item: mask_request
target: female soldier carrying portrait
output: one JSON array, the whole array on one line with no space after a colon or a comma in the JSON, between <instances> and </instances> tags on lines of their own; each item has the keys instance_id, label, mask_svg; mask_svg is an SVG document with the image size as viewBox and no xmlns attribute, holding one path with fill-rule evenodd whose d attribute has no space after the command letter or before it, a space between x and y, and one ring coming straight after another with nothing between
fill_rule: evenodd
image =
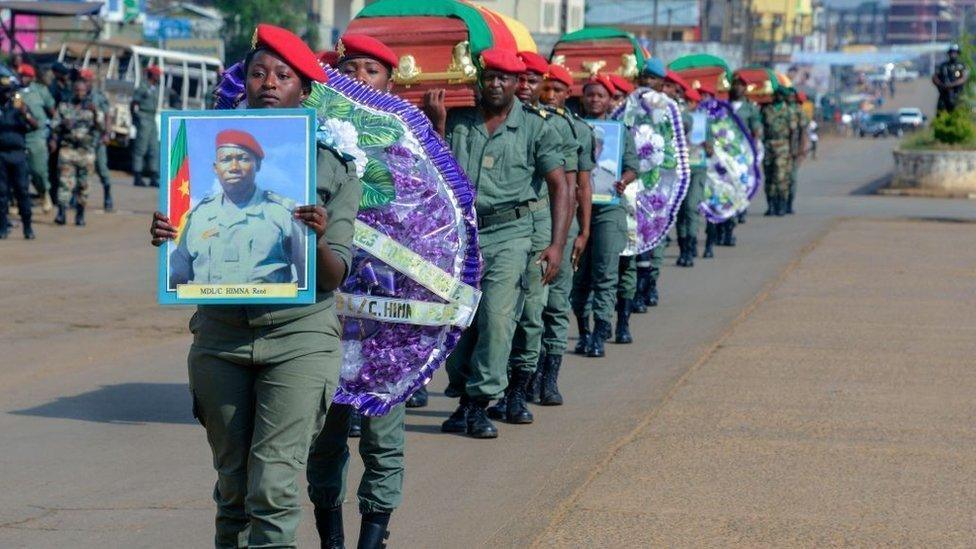
<instances>
[{"instance_id":1,"label":"female soldier carrying portrait","mask_svg":"<svg viewBox=\"0 0 976 549\"><path fill-rule=\"evenodd\" d=\"M341 357L339 322L335 313L334 292L346 277L351 260L351 242L362 189L353 165L334 150L319 146L317 157L317 204L296 207L293 216L313 230L317 238L317 303L305 306L200 306L189 323L195 337L188 356L190 385L195 415L206 428L218 478L213 494L217 505L215 546L220 547L295 547L301 505L297 480L306 460L317 421L330 402L338 381ZM311 82L328 80L311 49L291 32L263 23L256 29L254 46L245 59L245 95L248 108L298 108L310 92ZM151 230L153 244L157 246L177 237L177 230L163 213L155 212Z\"/></svg>"}]
</instances>

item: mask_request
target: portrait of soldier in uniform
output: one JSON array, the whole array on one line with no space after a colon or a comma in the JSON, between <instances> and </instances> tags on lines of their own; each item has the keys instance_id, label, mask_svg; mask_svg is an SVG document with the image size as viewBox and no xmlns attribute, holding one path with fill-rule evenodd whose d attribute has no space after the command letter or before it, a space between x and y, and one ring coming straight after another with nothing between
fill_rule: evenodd
<instances>
[{"instance_id":1,"label":"portrait of soldier in uniform","mask_svg":"<svg viewBox=\"0 0 976 549\"><path fill-rule=\"evenodd\" d=\"M617 201L614 183L619 180L622 154L622 127L619 122L609 121L592 121L587 121L594 126L594 157L596 161L596 167L592 170L591 181L594 199L594 203L609 203Z\"/></svg>"}]
</instances>

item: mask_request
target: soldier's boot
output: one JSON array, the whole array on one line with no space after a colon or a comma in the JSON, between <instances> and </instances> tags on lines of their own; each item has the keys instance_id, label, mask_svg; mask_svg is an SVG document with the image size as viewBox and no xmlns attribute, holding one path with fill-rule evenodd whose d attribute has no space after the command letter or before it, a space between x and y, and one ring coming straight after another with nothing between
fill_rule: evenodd
<instances>
[{"instance_id":1,"label":"soldier's boot","mask_svg":"<svg viewBox=\"0 0 976 549\"><path fill-rule=\"evenodd\" d=\"M4 239L8 238L10 230L7 220L7 216L0 213L0 239Z\"/></svg>"},{"instance_id":2,"label":"soldier's boot","mask_svg":"<svg viewBox=\"0 0 976 549\"><path fill-rule=\"evenodd\" d=\"M152 187L159 187L159 183L158 174L150 174L149 179L149 186Z\"/></svg>"},{"instance_id":3,"label":"soldier's boot","mask_svg":"<svg viewBox=\"0 0 976 549\"><path fill-rule=\"evenodd\" d=\"M678 258L676 262L676 266L683 267L687 266L688 259L687 254L687 237L678 237L677 241L679 248L679 254Z\"/></svg>"},{"instance_id":4,"label":"soldier's boot","mask_svg":"<svg viewBox=\"0 0 976 549\"><path fill-rule=\"evenodd\" d=\"M85 215L85 206L78 204L75 207L76 212L75 223L76 226L86 226Z\"/></svg>"},{"instance_id":5,"label":"soldier's boot","mask_svg":"<svg viewBox=\"0 0 976 549\"><path fill-rule=\"evenodd\" d=\"M316 505L314 508L314 515L316 528L319 536L321 549L344 549L344 538L342 514L342 505L330 508L326 508Z\"/></svg>"},{"instance_id":6,"label":"soldier's boot","mask_svg":"<svg viewBox=\"0 0 976 549\"><path fill-rule=\"evenodd\" d=\"M615 343L622 344L629 344L634 341L629 329L629 320L631 312L631 300L622 298L618 298L617 305L617 321L615 329Z\"/></svg>"},{"instance_id":7,"label":"soldier's boot","mask_svg":"<svg viewBox=\"0 0 976 549\"><path fill-rule=\"evenodd\" d=\"M659 296L658 291L656 285L656 280L653 278L649 278L648 304L649 307L657 307L659 300Z\"/></svg>"},{"instance_id":8,"label":"soldier's boot","mask_svg":"<svg viewBox=\"0 0 976 549\"><path fill-rule=\"evenodd\" d=\"M104 185L103 188L104 194L103 192L104 197L103 204L105 212L110 212L114 211L114 204L111 192L111 185Z\"/></svg>"},{"instance_id":9,"label":"soldier's boot","mask_svg":"<svg viewBox=\"0 0 976 549\"><path fill-rule=\"evenodd\" d=\"M389 533L388 529L391 513L385 513L374 512L362 514L360 534L357 549L385 549L386 545L386 541L389 537Z\"/></svg>"},{"instance_id":10,"label":"soldier's boot","mask_svg":"<svg viewBox=\"0 0 976 549\"><path fill-rule=\"evenodd\" d=\"M358 410L354 409L353 410L350 415L348 437L353 438L358 438L362 436L362 417Z\"/></svg>"},{"instance_id":11,"label":"soldier's boot","mask_svg":"<svg viewBox=\"0 0 976 549\"><path fill-rule=\"evenodd\" d=\"M694 259L697 255L697 237L688 237L688 246L689 252L687 260L687 267L694 267Z\"/></svg>"},{"instance_id":12,"label":"soldier's boot","mask_svg":"<svg viewBox=\"0 0 976 549\"><path fill-rule=\"evenodd\" d=\"M713 247L718 237L719 227L718 225L709 224L706 230L706 241L703 253L701 258L713 258L714 254Z\"/></svg>"},{"instance_id":13,"label":"soldier's boot","mask_svg":"<svg viewBox=\"0 0 976 549\"><path fill-rule=\"evenodd\" d=\"M512 386L511 378L508 387L506 390L505 394L492 405L487 408L486 413L489 418L493 420L503 420L506 418L506 414L508 407L508 400L509 392Z\"/></svg>"},{"instance_id":14,"label":"soldier's boot","mask_svg":"<svg viewBox=\"0 0 976 549\"><path fill-rule=\"evenodd\" d=\"M546 355L544 361L540 393L540 403L545 406L557 406L563 404L563 398L559 391L557 383L562 360L562 355Z\"/></svg>"},{"instance_id":15,"label":"soldier's boot","mask_svg":"<svg viewBox=\"0 0 976 549\"><path fill-rule=\"evenodd\" d=\"M785 197L780 197L775 200L775 205L774 216L782 216L786 215L786 201Z\"/></svg>"},{"instance_id":16,"label":"soldier's boot","mask_svg":"<svg viewBox=\"0 0 976 549\"><path fill-rule=\"evenodd\" d=\"M469 398L465 395L461 395L458 407L442 424L441 431L447 433L463 433L467 431L467 418L470 405Z\"/></svg>"},{"instance_id":17,"label":"soldier's boot","mask_svg":"<svg viewBox=\"0 0 976 549\"><path fill-rule=\"evenodd\" d=\"M506 423L523 425L532 423L534 419L526 404L526 394L531 374L524 371L517 370L512 372L510 384L508 389L506 417L505 419Z\"/></svg>"},{"instance_id":18,"label":"soldier's boot","mask_svg":"<svg viewBox=\"0 0 976 549\"><path fill-rule=\"evenodd\" d=\"M66 209L65 205L59 203L57 206L57 212L54 219L54 223L58 225L66 225Z\"/></svg>"},{"instance_id":19,"label":"soldier's boot","mask_svg":"<svg viewBox=\"0 0 976 549\"><path fill-rule=\"evenodd\" d=\"M26 222L23 229L23 235L26 240L32 240L36 238L36 236L30 224Z\"/></svg>"},{"instance_id":20,"label":"soldier's boot","mask_svg":"<svg viewBox=\"0 0 976 549\"><path fill-rule=\"evenodd\" d=\"M632 303L632 313L645 314L647 311L648 303L649 283L651 278L650 269L638 267L637 272L637 283L635 297Z\"/></svg>"},{"instance_id":21,"label":"soldier's boot","mask_svg":"<svg viewBox=\"0 0 976 549\"><path fill-rule=\"evenodd\" d=\"M744 224L746 223L747 215L747 210L745 210L737 215L737 222L740 224Z\"/></svg>"},{"instance_id":22,"label":"soldier's boot","mask_svg":"<svg viewBox=\"0 0 976 549\"><path fill-rule=\"evenodd\" d=\"M785 215L791 215L795 213L793 206L795 195L795 193L791 192L788 197L785 206Z\"/></svg>"},{"instance_id":23,"label":"soldier's boot","mask_svg":"<svg viewBox=\"0 0 976 549\"><path fill-rule=\"evenodd\" d=\"M145 187L146 183L144 182L142 173L137 172L134 175L133 185L136 187Z\"/></svg>"},{"instance_id":24,"label":"soldier's boot","mask_svg":"<svg viewBox=\"0 0 976 549\"><path fill-rule=\"evenodd\" d=\"M586 355L591 358L601 358L605 356L605 342L611 332L610 322L600 319L595 319L595 327L593 332L592 343Z\"/></svg>"},{"instance_id":25,"label":"soldier's boot","mask_svg":"<svg viewBox=\"0 0 976 549\"><path fill-rule=\"evenodd\" d=\"M489 403L489 399L478 399L471 402L468 409L467 420L467 434L473 438L484 439L497 438L498 434L497 429L487 416L486 411Z\"/></svg>"},{"instance_id":26,"label":"soldier's boot","mask_svg":"<svg viewBox=\"0 0 976 549\"><path fill-rule=\"evenodd\" d=\"M543 371L547 356L544 352L540 354L540 358L535 372L531 375L527 389L526 396L527 403L539 404L541 400L540 392L541 394Z\"/></svg>"},{"instance_id":27,"label":"soldier's boot","mask_svg":"<svg viewBox=\"0 0 976 549\"><path fill-rule=\"evenodd\" d=\"M775 215L774 210L775 212L775 205L776 199L767 195L766 199L767 205L767 209L763 216L771 216Z\"/></svg>"},{"instance_id":28,"label":"soldier's boot","mask_svg":"<svg viewBox=\"0 0 976 549\"><path fill-rule=\"evenodd\" d=\"M408 399L404 405L408 408L422 408L428 406L428 394L426 386L422 386L412 395Z\"/></svg>"},{"instance_id":29,"label":"soldier's boot","mask_svg":"<svg viewBox=\"0 0 976 549\"><path fill-rule=\"evenodd\" d=\"M735 224L730 220L726 222L727 224L726 229L723 235L723 239L722 244L724 246L732 247L736 246L736 238L734 235Z\"/></svg>"},{"instance_id":30,"label":"soldier's boot","mask_svg":"<svg viewBox=\"0 0 976 549\"><path fill-rule=\"evenodd\" d=\"M590 324L588 316L577 315L576 318L578 326L579 338L574 350L575 354L586 354L591 342L592 335L590 329Z\"/></svg>"}]
</instances>

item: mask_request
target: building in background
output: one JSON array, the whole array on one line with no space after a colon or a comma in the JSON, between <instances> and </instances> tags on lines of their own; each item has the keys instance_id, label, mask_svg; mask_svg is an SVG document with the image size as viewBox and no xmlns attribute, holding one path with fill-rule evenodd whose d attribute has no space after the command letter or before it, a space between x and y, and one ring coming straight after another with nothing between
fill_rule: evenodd
<instances>
[{"instance_id":1,"label":"building in background","mask_svg":"<svg viewBox=\"0 0 976 549\"><path fill-rule=\"evenodd\" d=\"M630 32L639 38L647 40L651 43L669 41L679 42L694 41L700 39L699 28L701 21L701 6L699 0L589 0L586 4L585 26L614 26Z\"/></svg>"},{"instance_id":2,"label":"building in background","mask_svg":"<svg viewBox=\"0 0 976 549\"><path fill-rule=\"evenodd\" d=\"M888 18L886 38L890 44L909 44L943 42L953 42L958 35L957 19L955 15L955 4L953 0L890 0L890 11Z\"/></svg>"}]
</instances>

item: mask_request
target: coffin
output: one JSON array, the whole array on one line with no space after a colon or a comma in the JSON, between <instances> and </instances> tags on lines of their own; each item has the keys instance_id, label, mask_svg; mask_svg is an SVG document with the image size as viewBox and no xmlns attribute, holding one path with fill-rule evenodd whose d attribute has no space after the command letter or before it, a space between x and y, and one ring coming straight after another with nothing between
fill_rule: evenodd
<instances>
[{"instance_id":1,"label":"coffin","mask_svg":"<svg viewBox=\"0 0 976 549\"><path fill-rule=\"evenodd\" d=\"M772 96L774 89L775 74L768 69L760 67L748 67L740 69L735 72L735 77L741 77L747 84L747 94L750 99L756 103L763 104L772 102Z\"/></svg>"},{"instance_id":2,"label":"coffin","mask_svg":"<svg viewBox=\"0 0 976 549\"><path fill-rule=\"evenodd\" d=\"M572 95L581 97L583 84L592 76L601 73L615 73L632 80L636 79L647 55L631 34L612 28L587 28L563 36L553 49L551 63L565 66L574 77L574 84L571 90Z\"/></svg>"}]
</instances>

